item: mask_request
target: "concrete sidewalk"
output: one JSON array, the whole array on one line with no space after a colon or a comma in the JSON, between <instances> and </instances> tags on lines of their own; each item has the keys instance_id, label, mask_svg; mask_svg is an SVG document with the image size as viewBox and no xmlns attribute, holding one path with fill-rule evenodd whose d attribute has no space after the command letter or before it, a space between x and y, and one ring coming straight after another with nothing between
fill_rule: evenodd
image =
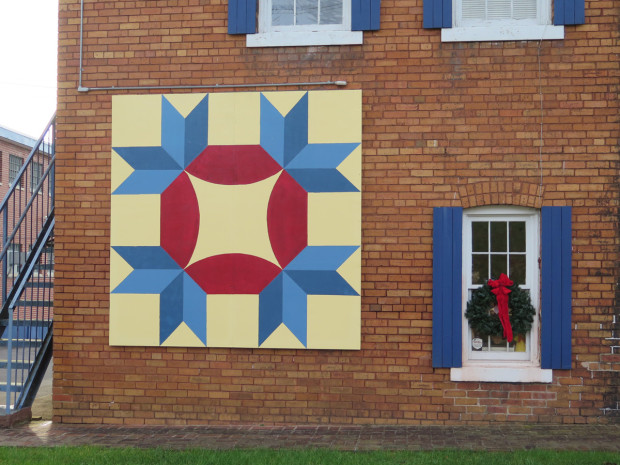
<instances>
[{"instance_id":1,"label":"concrete sidewalk","mask_svg":"<svg viewBox=\"0 0 620 465\"><path fill-rule=\"evenodd\" d=\"M240 426L136 427L56 424L49 421L41 421L3 430L0 436L0 446L67 446L90 445L100 446L183 449L192 448L222 449L243 448L299 449L308 448L325 448L343 450L415 450L452 449L506 451L530 449L579 450L620 451L620 425L571 426L549 425L502 425L489 427L465 426L323 426L272 427Z\"/></svg>"}]
</instances>

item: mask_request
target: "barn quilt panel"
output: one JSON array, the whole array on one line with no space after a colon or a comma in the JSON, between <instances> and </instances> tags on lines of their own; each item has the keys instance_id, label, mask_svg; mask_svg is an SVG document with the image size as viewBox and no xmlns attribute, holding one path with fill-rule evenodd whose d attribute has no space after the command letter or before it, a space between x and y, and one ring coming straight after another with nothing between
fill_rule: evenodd
<instances>
[{"instance_id":1,"label":"barn quilt panel","mask_svg":"<svg viewBox=\"0 0 620 465\"><path fill-rule=\"evenodd\" d=\"M360 349L361 237L361 91L316 91L312 92L255 92L113 96L110 277L110 345L142 346Z\"/></svg>"}]
</instances>

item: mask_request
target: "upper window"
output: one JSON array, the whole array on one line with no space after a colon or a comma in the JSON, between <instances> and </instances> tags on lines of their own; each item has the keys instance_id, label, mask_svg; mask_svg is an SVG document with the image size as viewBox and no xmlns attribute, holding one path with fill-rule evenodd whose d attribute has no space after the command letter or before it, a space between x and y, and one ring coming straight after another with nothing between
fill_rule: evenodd
<instances>
[{"instance_id":1,"label":"upper window","mask_svg":"<svg viewBox=\"0 0 620 465\"><path fill-rule=\"evenodd\" d=\"M306 29L313 31L318 29L331 30L343 30L343 25L348 24L348 29L350 29L350 5L347 1L346 21L345 22L344 0L270 0L265 3L268 8L267 17L267 22L269 22L272 30L286 31L291 28L302 29Z\"/></svg>"},{"instance_id":2,"label":"upper window","mask_svg":"<svg viewBox=\"0 0 620 465\"><path fill-rule=\"evenodd\" d=\"M380 23L380 0L228 0L228 34L247 34L247 47L332 45L361 44L363 39L363 31L378 30Z\"/></svg>"},{"instance_id":3,"label":"upper window","mask_svg":"<svg viewBox=\"0 0 620 465\"><path fill-rule=\"evenodd\" d=\"M442 41L489 41L514 40L560 39L564 37L563 26L551 26L551 4L549 0L454 0L454 8L453 27L442 31Z\"/></svg>"},{"instance_id":4,"label":"upper window","mask_svg":"<svg viewBox=\"0 0 620 465\"><path fill-rule=\"evenodd\" d=\"M584 9L584 0L424 0L424 28L442 28L441 36L443 41L494 41L560 39L564 37L563 25L574 24L583 24L585 20Z\"/></svg>"},{"instance_id":5,"label":"upper window","mask_svg":"<svg viewBox=\"0 0 620 465\"><path fill-rule=\"evenodd\" d=\"M15 180L23 164L23 158L10 154L9 157L9 183L12 184ZM20 187L19 182L17 187Z\"/></svg>"},{"instance_id":6,"label":"upper window","mask_svg":"<svg viewBox=\"0 0 620 465\"><path fill-rule=\"evenodd\" d=\"M362 31L351 31L351 2L346 0L259 0L258 34L247 35L247 46L276 46L319 45L362 44Z\"/></svg>"},{"instance_id":7,"label":"upper window","mask_svg":"<svg viewBox=\"0 0 620 465\"><path fill-rule=\"evenodd\" d=\"M478 25L484 22L503 21L513 21L528 20L535 23L537 17L537 0L460 0L460 6L457 10L457 24L468 25L466 24Z\"/></svg>"}]
</instances>

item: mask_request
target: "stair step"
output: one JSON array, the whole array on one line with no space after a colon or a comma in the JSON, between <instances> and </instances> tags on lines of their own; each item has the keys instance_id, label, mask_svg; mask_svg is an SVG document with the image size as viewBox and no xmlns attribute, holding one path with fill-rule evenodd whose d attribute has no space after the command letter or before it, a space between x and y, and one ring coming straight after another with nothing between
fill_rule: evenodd
<instances>
[{"instance_id":1,"label":"stair step","mask_svg":"<svg viewBox=\"0 0 620 465\"><path fill-rule=\"evenodd\" d=\"M53 301L47 300L20 300L16 303L20 306L33 307L53 307Z\"/></svg>"},{"instance_id":2,"label":"stair step","mask_svg":"<svg viewBox=\"0 0 620 465\"><path fill-rule=\"evenodd\" d=\"M12 344L13 347L38 347L43 343L42 339L13 339ZM0 339L0 347L8 347L8 339Z\"/></svg>"},{"instance_id":3,"label":"stair step","mask_svg":"<svg viewBox=\"0 0 620 465\"><path fill-rule=\"evenodd\" d=\"M15 383L11 383L10 390L12 392L21 392L23 388L24 387L20 384ZM0 383L0 392L7 392L8 387L6 383Z\"/></svg>"},{"instance_id":4,"label":"stair step","mask_svg":"<svg viewBox=\"0 0 620 465\"><path fill-rule=\"evenodd\" d=\"M35 265L35 271L38 270L53 270L54 268L54 264L50 264L52 263L48 264L39 264Z\"/></svg>"},{"instance_id":5,"label":"stair step","mask_svg":"<svg viewBox=\"0 0 620 465\"><path fill-rule=\"evenodd\" d=\"M27 288L38 288L40 289L45 288L49 289L54 287L54 283L49 281L40 282L34 281L28 281L25 286Z\"/></svg>"},{"instance_id":6,"label":"stair step","mask_svg":"<svg viewBox=\"0 0 620 465\"><path fill-rule=\"evenodd\" d=\"M14 369L29 369L32 364L32 362L24 361L12 361L11 364L11 368ZM8 366L8 361L4 360L0 360L0 369L6 369Z\"/></svg>"},{"instance_id":7,"label":"stair step","mask_svg":"<svg viewBox=\"0 0 620 465\"><path fill-rule=\"evenodd\" d=\"M50 326L51 320L34 320L21 319L17 320L13 320L13 327L45 327ZM6 327L9 323L8 319L0 319L0 326Z\"/></svg>"}]
</instances>

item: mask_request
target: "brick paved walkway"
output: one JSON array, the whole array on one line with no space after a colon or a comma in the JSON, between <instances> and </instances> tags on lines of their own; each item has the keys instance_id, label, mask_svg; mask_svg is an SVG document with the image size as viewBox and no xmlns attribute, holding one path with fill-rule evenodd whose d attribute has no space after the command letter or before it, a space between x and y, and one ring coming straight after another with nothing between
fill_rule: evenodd
<instances>
[{"instance_id":1,"label":"brick paved walkway","mask_svg":"<svg viewBox=\"0 0 620 465\"><path fill-rule=\"evenodd\" d=\"M556 449L620 451L620 425L574 426L531 425L504 425L489 427L455 426L451 427L439 426L341 426L256 427L250 426L140 427L129 427L55 424L46 420L3 430L0 436L0 446L66 446L86 445L183 449L188 448L226 449L235 448L328 448L344 450L425 450L451 448L485 450Z\"/></svg>"}]
</instances>

